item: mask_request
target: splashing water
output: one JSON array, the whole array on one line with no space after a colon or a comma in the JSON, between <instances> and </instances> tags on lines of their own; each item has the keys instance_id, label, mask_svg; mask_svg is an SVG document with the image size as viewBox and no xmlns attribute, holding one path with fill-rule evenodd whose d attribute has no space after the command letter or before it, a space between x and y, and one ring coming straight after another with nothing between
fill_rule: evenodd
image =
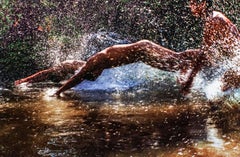
<instances>
[{"instance_id":1,"label":"splashing water","mask_svg":"<svg viewBox=\"0 0 240 157\"><path fill-rule=\"evenodd\" d=\"M132 38L130 39L123 38L118 34L113 32L109 32L102 30L97 31L99 32L93 33L88 33L84 34L77 38L70 39L69 37L60 37L62 38L53 37L48 41L49 45L50 48L43 52L39 52L39 55L45 57L45 61L48 65L52 65L57 64L66 60L86 60L91 56L96 53L110 46L117 44L126 44L131 42Z\"/></svg>"},{"instance_id":2,"label":"splashing water","mask_svg":"<svg viewBox=\"0 0 240 157\"><path fill-rule=\"evenodd\" d=\"M175 92L175 93L179 92L179 86L176 82L176 75L172 73L159 70L142 63L135 63L127 65L110 69L105 69L101 75L94 81L84 81L73 89L78 92L81 91L98 91L111 92L131 90L136 90L138 87L149 91L154 90L158 90L161 94L165 94L168 88L167 92L171 93ZM195 79L192 94L201 93L201 96L205 97L210 100L218 99L223 97L227 95L233 95L234 99L240 99L239 95L239 90L229 90L223 93L221 89L223 82L222 84L221 77L226 71L230 69L234 69L240 71L240 67L239 63L240 57L240 52L239 43L237 39L233 45L234 49L220 48L216 48L216 45L212 46L211 51L213 51L215 55L221 58L214 60L218 66L208 67L200 72ZM64 59L68 59L77 58L85 60L94 54L110 46L117 44L122 44L131 43L130 40L122 37L118 34L113 32L100 31L96 33L86 34L79 39L74 42L75 46L68 54L61 55L61 49L54 46L50 53L55 57L55 59L50 57L56 63ZM226 49L234 56L230 58L222 55ZM58 54L63 57L61 57L53 54Z\"/></svg>"},{"instance_id":3,"label":"splashing water","mask_svg":"<svg viewBox=\"0 0 240 157\"><path fill-rule=\"evenodd\" d=\"M83 89L88 90L107 90L111 91L118 90L125 90L141 85L146 85L152 82L156 83L160 82L164 85L169 83L169 86L175 82L174 74L169 72L164 72L154 68L142 63L135 63L123 66L104 70L102 74L98 77L96 81L85 81L79 85L74 89L79 90Z\"/></svg>"},{"instance_id":4,"label":"splashing water","mask_svg":"<svg viewBox=\"0 0 240 157\"><path fill-rule=\"evenodd\" d=\"M222 84L221 77L223 73L224 70L220 68L209 68L207 69L203 69L196 77L193 84L194 84L192 88L193 92L201 92L207 99L211 100L218 99L228 93L221 90Z\"/></svg>"},{"instance_id":5,"label":"splashing water","mask_svg":"<svg viewBox=\"0 0 240 157\"><path fill-rule=\"evenodd\" d=\"M210 48L212 52L211 54L213 59L213 67L208 67L204 69L199 73L195 79L194 85L193 89L204 93L208 100L213 100L221 98L225 96L233 96L234 94L234 98L239 100L240 99L239 94L240 94L238 89L230 89L224 92L221 90L223 85L222 78L222 77L226 71L231 70L237 71L239 74L240 70L240 44L238 39L235 39L235 40L232 45L229 46L224 48L220 47L220 48L215 45L214 45ZM219 45L227 45L223 43Z\"/></svg>"},{"instance_id":6,"label":"splashing water","mask_svg":"<svg viewBox=\"0 0 240 157\"><path fill-rule=\"evenodd\" d=\"M97 98L98 101L102 100L111 99L115 99L113 100L120 99L128 98L139 99L151 99L151 100L164 98L173 99L180 97L179 90L179 85L176 84L176 78L175 74L171 72L167 72L156 69L143 63L135 63L123 66L109 69L105 69L99 77L94 81L89 81L85 80L80 84L74 87L74 90L80 95L81 99L87 98L92 100Z\"/></svg>"}]
</instances>

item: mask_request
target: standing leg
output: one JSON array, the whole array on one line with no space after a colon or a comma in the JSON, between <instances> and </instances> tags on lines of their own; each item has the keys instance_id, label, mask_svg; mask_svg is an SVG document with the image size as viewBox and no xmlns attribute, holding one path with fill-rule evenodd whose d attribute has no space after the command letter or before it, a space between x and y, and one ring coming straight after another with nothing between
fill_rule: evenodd
<instances>
[{"instance_id":1,"label":"standing leg","mask_svg":"<svg viewBox=\"0 0 240 157\"><path fill-rule=\"evenodd\" d=\"M180 83L181 87L181 93L185 95L189 93L193 83L194 79L197 74L202 68L204 66L208 64L207 58L206 57L203 52L199 49L195 49L191 50L187 50L178 54L181 56L179 57L181 61L181 65L179 69L178 83Z\"/></svg>"}]
</instances>

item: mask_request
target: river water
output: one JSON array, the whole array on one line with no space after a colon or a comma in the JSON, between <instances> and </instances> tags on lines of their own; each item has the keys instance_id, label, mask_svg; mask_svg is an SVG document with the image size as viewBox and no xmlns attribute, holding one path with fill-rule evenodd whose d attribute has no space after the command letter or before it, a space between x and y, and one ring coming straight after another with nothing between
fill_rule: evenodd
<instances>
[{"instance_id":1,"label":"river water","mask_svg":"<svg viewBox=\"0 0 240 157\"><path fill-rule=\"evenodd\" d=\"M86 100L81 100L67 97L59 98L49 96L48 91L53 89L49 87L45 87L40 90L35 88L18 94L13 97L6 100L2 100L0 106L0 156L12 157L21 156L28 157L49 156L54 157L58 156L69 157L76 156L91 157L96 156L117 157L150 157L148 156L157 157L193 156L204 157L210 156L223 157L227 156L236 157L240 156L240 112L239 106L220 101L212 103L202 100L195 101L189 100L173 101L169 101L145 99L121 99L96 101L92 99Z\"/></svg>"}]
</instances>

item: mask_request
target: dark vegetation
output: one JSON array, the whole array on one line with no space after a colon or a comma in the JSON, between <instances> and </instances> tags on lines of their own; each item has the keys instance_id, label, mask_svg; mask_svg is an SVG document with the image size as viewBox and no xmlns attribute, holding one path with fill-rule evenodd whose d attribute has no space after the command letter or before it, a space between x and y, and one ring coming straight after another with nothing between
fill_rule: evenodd
<instances>
[{"instance_id":1,"label":"dark vegetation","mask_svg":"<svg viewBox=\"0 0 240 157\"><path fill-rule=\"evenodd\" d=\"M49 41L54 37L60 38L64 41L62 49L66 50L71 49L71 40L78 38L85 33L96 32L100 29L104 29L107 31L113 31L118 33L125 37L134 37L135 40L144 39L148 39L153 41L173 50L180 51L191 48L197 48L201 42L202 22L192 16L188 7L188 1L184 0L101 0L10 0L4 0L0 2L0 85L7 82L10 83L17 79L25 76L37 71L50 65L43 61L45 56L40 54L41 51L47 51L50 46ZM235 24L240 25L240 21L239 17L240 11L240 3L236 0L230 0L226 1L220 0L214 0L214 9L224 12Z\"/></svg>"}]
</instances>

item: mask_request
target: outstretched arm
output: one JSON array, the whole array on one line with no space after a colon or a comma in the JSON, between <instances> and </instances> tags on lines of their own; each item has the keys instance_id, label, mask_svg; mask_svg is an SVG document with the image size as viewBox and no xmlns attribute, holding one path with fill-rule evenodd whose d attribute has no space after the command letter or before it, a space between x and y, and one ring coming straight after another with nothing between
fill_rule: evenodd
<instances>
[{"instance_id":1,"label":"outstretched arm","mask_svg":"<svg viewBox=\"0 0 240 157\"><path fill-rule=\"evenodd\" d=\"M15 85L18 85L22 83L27 82L31 83L34 82L38 82L46 80L52 78L50 77L55 77L62 78L62 79L69 73L75 74L74 73L75 71L82 67L85 63L84 61L71 60L67 60L51 68L40 71L32 75L22 79L15 81Z\"/></svg>"},{"instance_id":2,"label":"outstretched arm","mask_svg":"<svg viewBox=\"0 0 240 157\"><path fill-rule=\"evenodd\" d=\"M175 71L193 68L193 70L185 82L189 88L191 86L192 80L198 71L198 68L194 68L197 64L200 54L200 50L191 50L187 53L183 52L181 53L177 53L147 40L142 40L131 44L117 45L107 48L100 52L99 52L91 57L82 68L79 73L70 78L56 93L56 95L60 95L61 92L67 90L83 81L85 79L91 80L95 80L102 72L105 69L123 65L135 62L141 61L153 67L164 70L169 71ZM188 81L190 77L190 82Z\"/></svg>"}]
</instances>

